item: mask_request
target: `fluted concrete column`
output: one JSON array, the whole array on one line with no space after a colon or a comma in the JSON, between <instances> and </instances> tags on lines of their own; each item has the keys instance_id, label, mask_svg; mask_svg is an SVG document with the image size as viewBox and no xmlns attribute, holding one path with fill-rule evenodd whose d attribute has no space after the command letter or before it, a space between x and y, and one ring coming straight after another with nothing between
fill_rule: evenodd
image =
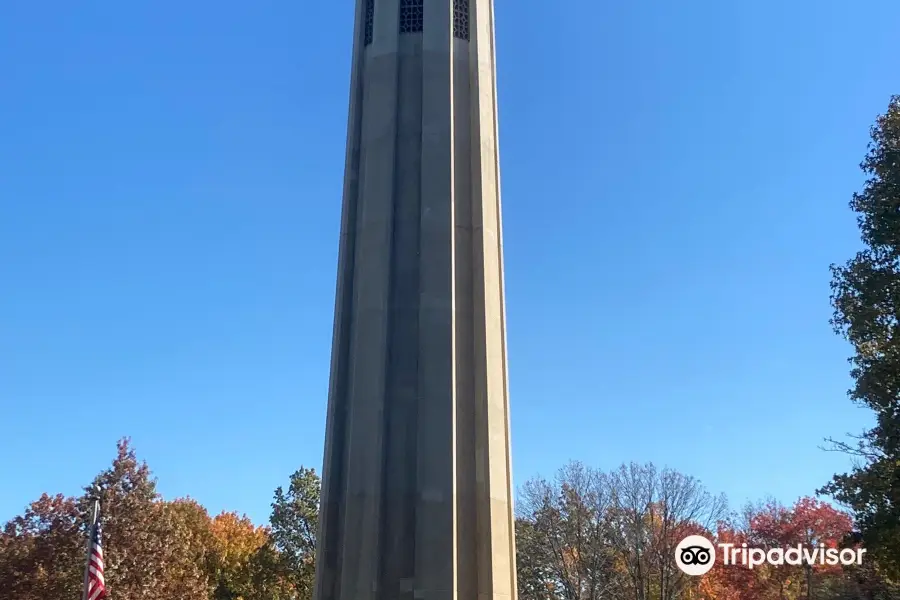
<instances>
[{"instance_id":1,"label":"fluted concrete column","mask_svg":"<svg viewBox=\"0 0 900 600\"><path fill-rule=\"evenodd\" d=\"M516 595L505 324L492 0L357 0L346 161L315 594L316 600L513 600Z\"/></svg>"}]
</instances>

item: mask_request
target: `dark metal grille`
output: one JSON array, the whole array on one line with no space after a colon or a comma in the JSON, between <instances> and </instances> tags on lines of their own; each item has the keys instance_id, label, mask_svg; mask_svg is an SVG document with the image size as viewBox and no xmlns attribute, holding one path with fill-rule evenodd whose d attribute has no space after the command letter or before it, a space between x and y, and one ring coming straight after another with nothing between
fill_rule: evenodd
<instances>
[{"instance_id":1,"label":"dark metal grille","mask_svg":"<svg viewBox=\"0 0 900 600\"><path fill-rule=\"evenodd\" d=\"M400 5L400 20L399 25L400 29L400 33L407 33L422 32L424 23L423 20L423 0L401 0Z\"/></svg>"},{"instance_id":2,"label":"dark metal grille","mask_svg":"<svg viewBox=\"0 0 900 600\"><path fill-rule=\"evenodd\" d=\"M371 44L373 40L374 14L374 0L366 0L365 5L364 34L364 44L367 45Z\"/></svg>"},{"instance_id":3,"label":"dark metal grille","mask_svg":"<svg viewBox=\"0 0 900 600\"><path fill-rule=\"evenodd\" d=\"M470 36L469 29L469 0L454 0L453 5L453 32L454 36L460 39L469 40Z\"/></svg>"}]
</instances>

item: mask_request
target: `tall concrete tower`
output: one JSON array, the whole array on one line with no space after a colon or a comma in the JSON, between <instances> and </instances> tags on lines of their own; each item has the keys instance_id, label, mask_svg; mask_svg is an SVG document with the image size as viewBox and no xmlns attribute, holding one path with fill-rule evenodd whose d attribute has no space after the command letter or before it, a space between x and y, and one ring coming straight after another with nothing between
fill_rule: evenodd
<instances>
[{"instance_id":1,"label":"tall concrete tower","mask_svg":"<svg viewBox=\"0 0 900 600\"><path fill-rule=\"evenodd\" d=\"M493 0L356 0L349 118L315 596L315 600L515 600L516 593L498 160Z\"/></svg>"}]
</instances>

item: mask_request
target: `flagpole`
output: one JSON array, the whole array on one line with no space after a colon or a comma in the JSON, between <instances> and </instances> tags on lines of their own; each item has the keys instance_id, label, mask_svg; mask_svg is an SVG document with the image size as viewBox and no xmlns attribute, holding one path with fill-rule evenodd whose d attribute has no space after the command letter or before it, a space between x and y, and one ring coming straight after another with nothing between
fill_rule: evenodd
<instances>
[{"instance_id":1,"label":"flagpole","mask_svg":"<svg viewBox=\"0 0 900 600\"><path fill-rule=\"evenodd\" d=\"M82 600L88 600L89 586L89 579L91 559L93 535L97 520L99 509L99 491L96 487L93 489L92 500L91 518L89 526L86 547L86 559L83 584L83 593Z\"/></svg>"}]
</instances>

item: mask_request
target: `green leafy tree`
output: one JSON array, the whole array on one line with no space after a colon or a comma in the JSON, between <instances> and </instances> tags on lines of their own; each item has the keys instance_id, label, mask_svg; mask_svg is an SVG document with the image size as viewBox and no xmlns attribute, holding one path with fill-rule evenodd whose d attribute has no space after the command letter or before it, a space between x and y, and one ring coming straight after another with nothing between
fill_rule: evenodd
<instances>
[{"instance_id":1,"label":"green leafy tree","mask_svg":"<svg viewBox=\"0 0 900 600\"><path fill-rule=\"evenodd\" d=\"M516 549L516 562L519 600L555 600L558 596L557 591L559 587L552 568L553 562L543 533L536 522L540 515L534 514L515 518Z\"/></svg>"},{"instance_id":2,"label":"green leafy tree","mask_svg":"<svg viewBox=\"0 0 900 600\"><path fill-rule=\"evenodd\" d=\"M250 577L252 584L252 595L248 596L248 600L302 600L309 596L304 596L305 588L298 590L291 572L283 556L275 547L270 536L265 544L260 547L251 559L250 568Z\"/></svg>"},{"instance_id":3,"label":"green leafy tree","mask_svg":"<svg viewBox=\"0 0 900 600\"><path fill-rule=\"evenodd\" d=\"M833 327L852 344L855 352L851 359L853 385L849 392L850 399L874 411L875 426L866 431L851 444L832 441L836 448L855 455L860 461L850 472L838 475L818 492L830 494L853 511L864 545L891 577L900 580L900 96L894 96L871 130L871 142L861 168L868 177L861 192L854 194L850 206L856 213L864 249L842 266L832 266Z\"/></svg>"},{"instance_id":4,"label":"green leafy tree","mask_svg":"<svg viewBox=\"0 0 900 600\"><path fill-rule=\"evenodd\" d=\"M316 538L317 537L321 481L314 469L301 468L291 475L287 492L281 487L276 489L270 518L271 536L274 546L281 554L297 600L311 599L314 581Z\"/></svg>"}]
</instances>

